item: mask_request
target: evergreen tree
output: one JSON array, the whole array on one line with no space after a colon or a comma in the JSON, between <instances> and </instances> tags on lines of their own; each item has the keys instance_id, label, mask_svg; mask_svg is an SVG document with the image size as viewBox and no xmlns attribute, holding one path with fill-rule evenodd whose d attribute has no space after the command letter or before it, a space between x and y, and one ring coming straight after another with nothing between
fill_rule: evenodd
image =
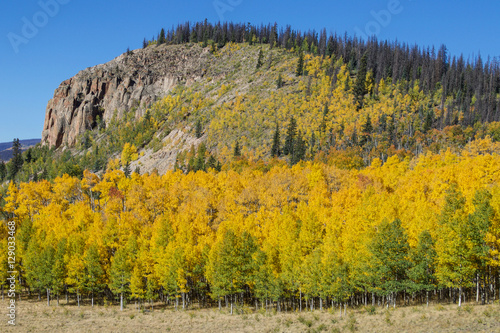
<instances>
[{"instance_id":1,"label":"evergreen tree","mask_svg":"<svg viewBox=\"0 0 500 333\"><path fill-rule=\"evenodd\" d=\"M277 89L281 89L279 88L283 87L283 80L281 74L282 73L280 73L277 80L276 85L277 83Z\"/></svg>"},{"instance_id":2,"label":"evergreen tree","mask_svg":"<svg viewBox=\"0 0 500 333\"><path fill-rule=\"evenodd\" d=\"M148 45L148 40L147 42L146 38L144 38L143 42L142 46L143 44L143 49L145 49Z\"/></svg>"},{"instance_id":3,"label":"evergreen tree","mask_svg":"<svg viewBox=\"0 0 500 333\"><path fill-rule=\"evenodd\" d=\"M198 41L198 37L196 29L193 29L191 32L190 37L189 39L191 43L197 43Z\"/></svg>"},{"instance_id":4,"label":"evergreen tree","mask_svg":"<svg viewBox=\"0 0 500 333\"><path fill-rule=\"evenodd\" d=\"M299 52L299 57L296 69L296 74L297 76L301 76L303 75L304 67L304 57L303 52L301 49Z\"/></svg>"},{"instance_id":5,"label":"evergreen tree","mask_svg":"<svg viewBox=\"0 0 500 333\"><path fill-rule=\"evenodd\" d=\"M316 136L314 130L311 134L311 137L309 145L311 156L314 156L315 151L316 147Z\"/></svg>"},{"instance_id":6,"label":"evergreen tree","mask_svg":"<svg viewBox=\"0 0 500 333\"><path fill-rule=\"evenodd\" d=\"M160 45L165 43L166 42L165 35L165 30L162 28L159 35L158 40L158 44Z\"/></svg>"},{"instance_id":7,"label":"evergreen tree","mask_svg":"<svg viewBox=\"0 0 500 333\"><path fill-rule=\"evenodd\" d=\"M295 120L293 116L292 116L287 130L287 134L285 140L285 144L283 150L283 154L285 155L289 155L293 154L293 150L295 145L295 140L297 132L297 125Z\"/></svg>"},{"instance_id":8,"label":"evergreen tree","mask_svg":"<svg viewBox=\"0 0 500 333\"><path fill-rule=\"evenodd\" d=\"M17 138L13 140L12 150L13 154L13 155L9 164L10 168L9 169L9 178L10 180L14 180L16 176L23 166L24 160L22 156L20 140Z\"/></svg>"},{"instance_id":9,"label":"evergreen tree","mask_svg":"<svg viewBox=\"0 0 500 333\"><path fill-rule=\"evenodd\" d=\"M216 170L217 168L217 161L213 155L210 155L206 164L207 171L208 169L212 169Z\"/></svg>"},{"instance_id":10,"label":"evergreen tree","mask_svg":"<svg viewBox=\"0 0 500 333\"><path fill-rule=\"evenodd\" d=\"M209 38L208 29L204 29L203 37L203 41L202 46L204 48L208 46L208 40Z\"/></svg>"},{"instance_id":11,"label":"evergreen tree","mask_svg":"<svg viewBox=\"0 0 500 333\"><path fill-rule=\"evenodd\" d=\"M363 107L363 103L364 97L367 92L366 86L367 64L367 54L365 53L361 59L358 69L356 77L356 81L354 87L354 92L356 104L358 110Z\"/></svg>"},{"instance_id":12,"label":"evergreen tree","mask_svg":"<svg viewBox=\"0 0 500 333\"><path fill-rule=\"evenodd\" d=\"M195 160L194 163L194 170L192 171L204 171L206 170L205 163L205 159L206 147L204 143L201 143L198 147L197 155Z\"/></svg>"},{"instance_id":13,"label":"evergreen tree","mask_svg":"<svg viewBox=\"0 0 500 333\"><path fill-rule=\"evenodd\" d=\"M373 132L373 127L371 122L371 118L369 114L368 114L362 128L362 134L360 142L361 146L363 146L370 141L372 130Z\"/></svg>"},{"instance_id":14,"label":"evergreen tree","mask_svg":"<svg viewBox=\"0 0 500 333\"><path fill-rule=\"evenodd\" d=\"M294 142L293 150L292 152L290 161L291 165L297 164L300 161L305 159L306 149L306 145L304 140L303 140L301 132L299 131Z\"/></svg>"},{"instance_id":15,"label":"evergreen tree","mask_svg":"<svg viewBox=\"0 0 500 333\"><path fill-rule=\"evenodd\" d=\"M198 119L195 126L195 132L196 138L201 138L202 134L202 125L200 120Z\"/></svg>"},{"instance_id":16,"label":"evergreen tree","mask_svg":"<svg viewBox=\"0 0 500 333\"><path fill-rule=\"evenodd\" d=\"M273 136L273 142L271 150L271 157L278 157L281 155L280 146L280 136L279 127L277 123L276 126L275 132Z\"/></svg>"},{"instance_id":17,"label":"evergreen tree","mask_svg":"<svg viewBox=\"0 0 500 333\"><path fill-rule=\"evenodd\" d=\"M432 128L433 120L433 116L432 111L429 111L426 115L425 122L423 128L424 133L426 133Z\"/></svg>"},{"instance_id":18,"label":"evergreen tree","mask_svg":"<svg viewBox=\"0 0 500 333\"><path fill-rule=\"evenodd\" d=\"M2 162L0 159L0 182L4 180L6 178L7 174L7 169L5 164L3 160Z\"/></svg>"},{"instance_id":19,"label":"evergreen tree","mask_svg":"<svg viewBox=\"0 0 500 333\"><path fill-rule=\"evenodd\" d=\"M24 162L29 164L30 163L33 161L33 150L34 149L30 148L25 152Z\"/></svg>"},{"instance_id":20,"label":"evergreen tree","mask_svg":"<svg viewBox=\"0 0 500 333\"><path fill-rule=\"evenodd\" d=\"M256 69L258 69L262 66L263 62L263 52L261 48L259 51L258 58L256 66Z\"/></svg>"},{"instance_id":21,"label":"evergreen tree","mask_svg":"<svg viewBox=\"0 0 500 333\"><path fill-rule=\"evenodd\" d=\"M233 153L233 157L237 158L241 156L241 150L238 139L235 144Z\"/></svg>"}]
</instances>

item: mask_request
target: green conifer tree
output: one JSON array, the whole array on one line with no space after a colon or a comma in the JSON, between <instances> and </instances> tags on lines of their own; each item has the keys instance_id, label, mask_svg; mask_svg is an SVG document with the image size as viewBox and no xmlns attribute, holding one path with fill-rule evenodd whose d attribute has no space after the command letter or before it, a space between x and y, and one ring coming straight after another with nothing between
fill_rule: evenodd
<instances>
[{"instance_id":1,"label":"green conifer tree","mask_svg":"<svg viewBox=\"0 0 500 333\"><path fill-rule=\"evenodd\" d=\"M360 64L357 71L356 80L354 87L354 92L357 110L362 109L363 105L364 97L367 92L366 86L367 64L367 55L366 53L362 56Z\"/></svg>"},{"instance_id":2,"label":"green conifer tree","mask_svg":"<svg viewBox=\"0 0 500 333\"><path fill-rule=\"evenodd\" d=\"M197 138L201 138L202 134L202 125L200 120L198 119L195 126L195 134Z\"/></svg>"},{"instance_id":3,"label":"green conifer tree","mask_svg":"<svg viewBox=\"0 0 500 333\"><path fill-rule=\"evenodd\" d=\"M233 157L237 158L241 156L241 150L239 142L239 140L237 140L234 147L233 153Z\"/></svg>"},{"instance_id":4,"label":"green conifer tree","mask_svg":"<svg viewBox=\"0 0 500 333\"><path fill-rule=\"evenodd\" d=\"M263 64L263 53L262 49L259 49L258 60L257 59L256 69L259 69Z\"/></svg>"},{"instance_id":5,"label":"green conifer tree","mask_svg":"<svg viewBox=\"0 0 500 333\"><path fill-rule=\"evenodd\" d=\"M283 81L281 73L280 73L277 80L276 85L277 85L277 89L281 89L279 88L283 87Z\"/></svg>"},{"instance_id":6,"label":"green conifer tree","mask_svg":"<svg viewBox=\"0 0 500 333\"><path fill-rule=\"evenodd\" d=\"M280 146L280 136L279 127L277 123L276 126L275 132L273 136L273 142L271 150L271 157L278 157L281 155Z\"/></svg>"},{"instance_id":7,"label":"green conifer tree","mask_svg":"<svg viewBox=\"0 0 500 333\"><path fill-rule=\"evenodd\" d=\"M299 52L299 57L296 69L296 74L297 76L301 76L303 75L304 67L304 57L303 52L301 49Z\"/></svg>"},{"instance_id":8,"label":"green conifer tree","mask_svg":"<svg viewBox=\"0 0 500 333\"><path fill-rule=\"evenodd\" d=\"M293 154L293 150L295 145L295 140L297 132L297 125L295 120L293 116L292 116L287 130L287 134L285 140L285 144L283 150L283 154L285 155L289 155Z\"/></svg>"}]
</instances>

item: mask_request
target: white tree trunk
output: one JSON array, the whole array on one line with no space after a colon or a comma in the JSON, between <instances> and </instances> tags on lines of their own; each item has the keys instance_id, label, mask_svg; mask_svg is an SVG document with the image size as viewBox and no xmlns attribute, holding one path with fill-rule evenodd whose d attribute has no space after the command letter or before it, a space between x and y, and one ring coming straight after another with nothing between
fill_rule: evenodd
<instances>
[{"instance_id":1,"label":"white tree trunk","mask_svg":"<svg viewBox=\"0 0 500 333\"><path fill-rule=\"evenodd\" d=\"M479 272L476 277L476 303L480 302L479 301Z\"/></svg>"}]
</instances>

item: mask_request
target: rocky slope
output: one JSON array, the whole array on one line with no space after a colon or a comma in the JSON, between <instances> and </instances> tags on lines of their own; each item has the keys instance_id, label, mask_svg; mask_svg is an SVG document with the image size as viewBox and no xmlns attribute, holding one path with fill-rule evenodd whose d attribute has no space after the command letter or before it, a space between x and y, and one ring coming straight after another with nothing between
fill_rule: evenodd
<instances>
[{"instance_id":1,"label":"rocky slope","mask_svg":"<svg viewBox=\"0 0 500 333\"><path fill-rule=\"evenodd\" d=\"M207 65L212 56L207 50L196 45L189 48L181 46L152 45L144 49L135 50L121 55L110 62L83 70L73 77L61 83L55 91L53 98L48 102L42 136L42 143L51 147L59 147L64 144L71 146L75 144L79 135L89 129L94 128L97 124L96 120L97 115L106 122L112 118L115 110L119 119L127 109L136 108L136 117L141 116L148 105L167 93L178 83L190 84L202 78L206 73Z\"/></svg>"}]
</instances>

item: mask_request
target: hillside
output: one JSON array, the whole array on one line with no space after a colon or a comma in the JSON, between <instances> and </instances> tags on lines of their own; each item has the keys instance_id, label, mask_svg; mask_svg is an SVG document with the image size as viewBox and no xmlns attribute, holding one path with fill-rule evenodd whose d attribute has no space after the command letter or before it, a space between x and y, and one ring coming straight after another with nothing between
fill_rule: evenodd
<instances>
[{"instance_id":1,"label":"hillside","mask_svg":"<svg viewBox=\"0 0 500 333\"><path fill-rule=\"evenodd\" d=\"M0 160L7 161L11 159L12 155L12 142L3 142L5 143L0 143ZM20 140L21 146L22 151L26 151L28 148L33 147L41 141L40 139L28 139L26 140Z\"/></svg>"},{"instance_id":2,"label":"hillside","mask_svg":"<svg viewBox=\"0 0 500 333\"><path fill-rule=\"evenodd\" d=\"M459 150L472 140L490 135L494 140L500 139L499 112L499 92L498 68L488 62L484 70L480 58L477 64L464 63L461 58L448 62L444 46L436 57L430 56L429 50L409 49L404 45L373 42L361 43L356 40L328 39L328 47L321 52L306 33L304 39L296 38L300 46L272 47L264 42L238 43L215 41L192 43L188 41L148 41L143 49L129 51L108 63L87 69L61 84L48 104L42 142L49 147L71 147L72 162L98 172L106 165L110 157L117 157L127 142L137 147L140 158L130 164L131 170L163 173L177 166L184 170L193 169L188 161L196 155L196 147L204 143L203 150L217 158L223 164L228 162L237 142L244 156L264 161L275 155L292 164L299 160L320 158L344 168L362 167L370 164L375 156L384 160L395 154L412 157L428 151L438 152L450 148ZM291 118L296 124L290 133L289 147L285 148ZM278 134L277 151L272 153L273 140ZM293 142L302 145L293 152ZM299 74L299 57L304 60Z\"/></svg>"}]
</instances>

